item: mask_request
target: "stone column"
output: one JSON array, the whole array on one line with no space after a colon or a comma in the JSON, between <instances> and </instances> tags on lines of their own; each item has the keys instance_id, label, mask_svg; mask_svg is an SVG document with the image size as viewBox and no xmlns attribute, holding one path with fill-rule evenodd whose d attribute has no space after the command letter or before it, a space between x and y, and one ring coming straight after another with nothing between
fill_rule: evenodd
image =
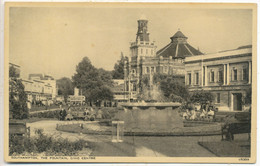
<instances>
[{"instance_id":1,"label":"stone column","mask_svg":"<svg viewBox=\"0 0 260 166\"><path fill-rule=\"evenodd\" d=\"M226 85L226 64L224 64L223 77L223 85Z\"/></svg>"},{"instance_id":2,"label":"stone column","mask_svg":"<svg viewBox=\"0 0 260 166\"><path fill-rule=\"evenodd\" d=\"M201 85L203 88L204 84L204 68L202 64L201 77Z\"/></svg>"},{"instance_id":3,"label":"stone column","mask_svg":"<svg viewBox=\"0 0 260 166\"><path fill-rule=\"evenodd\" d=\"M208 77L207 70L207 66L204 66L205 72L205 86L207 86L208 80L207 75Z\"/></svg>"},{"instance_id":4,"label":"stone column","mask_svg":"<svg viewBox=\"0 0 260 166\"><path fill-rule=\"evenodd\" d=\"M194 71L192 69L191 74L191 86L195 85L194 84Z\"/></svg>"},{"instance_id":5,"label":"stone column","mask_svg":"<svg viewBox=\"0 0 260 166\"><path fill-rule=\"evenodd\" d=\"M248 71L249 71L248 75L249 73L248 78L248 84L251 84L252 80L252 68L251 70L252 66L252 61L249 61L249 67L248 65L249 69Z\"/></svg>"},{"instance_id":6,"label":"stone column","mask_svg":"<svg viewBox=\"0 0 260 166\"><path fill-rule=\"evenodd\" d=\"M226 77L227 77L226 81L227 79L226 83L228 86L230 82L229 78L230 80L229 67L229 62L226 67L227 72Z\"/></svg>"}]
</instances>

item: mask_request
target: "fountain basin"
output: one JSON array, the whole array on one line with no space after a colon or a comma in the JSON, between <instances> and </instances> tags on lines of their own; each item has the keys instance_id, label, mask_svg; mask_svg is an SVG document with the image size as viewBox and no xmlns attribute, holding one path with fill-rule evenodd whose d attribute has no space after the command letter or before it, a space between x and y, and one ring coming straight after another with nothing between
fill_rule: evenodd
<instances>
[{"instance_id":1,"label":"fountain basin","mask_svg":"<svg viewBox=\"0 0 260 166\"><path fill-rule=\"evenodd\" d=\"M143 102L145 103L140 102L142 103L126 103L122 104L123 107L131 109L131 107L134 108L150 107L170 107L177 108L181 105L180 103L168 102L164 102L148 103Z\"/></svg>"},{"instance_id":2,"label":"fountain basin","mask_svg":"<svg viewBox=\"0 0 260 166\"><path fill-rule=\"evenodd\" d=\"M121 121L124 121L124 128L127 133L127 131L152 132L170 132L177 128L182 128L183 126L183 122L182 118L179 114L177 108L182 104L178 103L169 103L171 102L165 103L166 102L162 103L127 103L123 104L124 110L118 112L117 119Z\"/></svg>"}]
</instances>

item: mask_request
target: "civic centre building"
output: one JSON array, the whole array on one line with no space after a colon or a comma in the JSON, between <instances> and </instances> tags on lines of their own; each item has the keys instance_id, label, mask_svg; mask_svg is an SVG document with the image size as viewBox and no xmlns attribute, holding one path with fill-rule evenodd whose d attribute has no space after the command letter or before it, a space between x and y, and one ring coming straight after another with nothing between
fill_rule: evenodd
<instances>
[{"instance_id":1,"label":"civic centre building","mask_svg":"<svg viewBox=\"0 0 260 166\"><path fill-rule=\"evenodd\" d=\"M149 77L149 87L153 89L153 84L152 80L155 73L165 74L170 75L174 78L183 78L183 80L188 87L190 92L202 90L211 92L215 97L214 103L219 110L224 111L240 111L244 109L244 99L247 94L252 88L252 46L243 46L236 49L224 51L212 54L204 54L190 45L187 41L188 38L179 30L169 39L171 39L170 43L158 51L154 41L150 41L148 29L148 20L144 18L138 19L138 28L135 42L130 43L130 52L129 61L125 61L124 68L124 90L125 98L129 101L136 101L138 94L143 91L141 85L143 77Z\"/></svg>"},{"instance_id":2,"label":"civic centre building","mask_svg":"<svg viewBox=\"0 0 260 166\"><path fill-rule=\"evenodd\" d=\"M137 100L137 95L142 91L141 87L142 79L145 75L149 78L150 82L149 87L153 88L152 82L154 73L157 73L171 75L174 77L182 78L184 83L185 72L184 59L190 56L201 55L202 53L188 44L187 39L188 39L180 30L175 33L170 39L171 39L170 43L158 51L154 41L150 41L149 37L148 26L148 21L146 18L142 18L137 21L138 23L138 28L136 36L136 41L130 44L130 54L129 61L126 61L124 65L124 81L125 91L127 91L126 98L133 101Z\"/></svg>"},{"instance_id":3,"label":"civic centre building","mask_svg":"<svg viewBox=\"0 0 260 166\"><path fill-rule=\"evenodd\" d=\"M244 98L249 90L251 90L252 76L252 46L245 46L232 50L224 51L213 54L202 55L190 57L185 58L185 81L187 86L189 86L189 90L191 91L203 90L212 92L214 94L215 98L214 104L222 111L242 111L244 104Z\"/></svg>"}]
</instances>

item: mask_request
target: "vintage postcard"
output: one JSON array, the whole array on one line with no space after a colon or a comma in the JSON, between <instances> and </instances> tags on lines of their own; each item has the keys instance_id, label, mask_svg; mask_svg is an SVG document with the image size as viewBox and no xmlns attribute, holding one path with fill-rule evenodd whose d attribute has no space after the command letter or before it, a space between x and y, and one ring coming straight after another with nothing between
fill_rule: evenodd
<instances>
[{"instance_id":1,"label":"vintage postcard","mask_svg":"<svg viewBox=\"0 0 260 166\"><path fill-rule=\"evenodd\" d=\"M4 31L5 65L5 155L5 162L112 162L209 163L256 163L256 75L257 61L256 43L257 33L256 4L180 3L24 3L6 2L5 7L5 27Z\"/></svg>"}]
</instances>

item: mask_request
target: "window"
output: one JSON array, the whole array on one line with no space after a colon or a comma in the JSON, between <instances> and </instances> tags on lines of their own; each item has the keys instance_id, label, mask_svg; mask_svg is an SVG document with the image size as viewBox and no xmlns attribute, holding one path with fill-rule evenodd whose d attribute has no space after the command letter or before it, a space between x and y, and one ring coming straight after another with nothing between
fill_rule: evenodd
<instances>
[{"instance_id":1,"label":"window","mask_svg":"<svg viewBox=\"0 0 260 166\"><path fill-rule=\"evenodd\" d=\"M146 54L148 54L148 49L146 49Z\"/></svg>"},{"instance_id":2,"label":"window","mask_svg":"<svg viewBox=\"0 0 260 166\"><path fill-rule=\"evenodd\" d=\"M223 71L218 71L218 82L223 82Z\"/></svg>"},{"instance_id":3,"label":"window","mask_svg":"<svg viewBox=\"0 0 260 166\"><path fill-rule=\"evenodd\" d=\"M214 77L215 79L214 75L214 72L215 71L211 70L210 75L210 82L214 82Z\"/></svg>"},{"instance_id":4,"label":"window","mask_svg":"<svg viewBox=\"0 0 260 166\"><path fill-rule=\"evenodd\" d=\"M151 67L151 72L154 73L154 67Z\"/></svg>"},{"instance_id":5,"label":"window","mask_svg":"<svg viewBox=\"0 0 260 166\"><path fill-rule=\"evenodd\" d=\"M166 74L167 70L167 66L164 66L164 71Z\"/></svg>"},{"instance_id":6,"label":"window","mask_svg":"<svg viewBox=\"0 0 260 166\"><path fill-rule=\"evenodd\" d=\"M157 65L156 70L157 74L159 71L159 67Z\"/></svg>"},{"instance_id":7,"label":"window","mask_svg":"<svg viewBox=\"0 0 260 166\"><path fill-rule=\"evenodd\" d=\"M136 91L136 84L133 84L133 91Z\"/></svg>"},{"instance_id":8,"label":"window","mask_svg":"<svg viewBox=\"0 0 260 166\"><path fill-rule=\"evenodd\" d=\"M153 50L151 50L151 55L153 55Z\"/></svg>"},{"instance_id":9,"label":"window","mask_svg":"<svg viewBox=\"0 0 260 166\"><path fill-rule=\"evenodd\" d=\"M217 101L215 102L220 103L220 93L217 93Z\"/></svg>"},{"instance_id":10,"label":"window","mask_svg":"<svg viewBox=\"0 0 260 166\"><path fill-rule=\"evenodd\" d=\"M233 71L233 81L237 81L237 69L234 68Z\"/></svg>"},{"instance_id":11,"label":"window","mask_svg":"<svg viewBox=\"0 0 260 166\"><path fill-rule=\"evenodd\" d=\"M197 73L199 72L195 73L195 85L199 85L199 73Z\"/></svg>"},{"instance_id":12,"label":"window","mask_svg":"<svg viewBox=\"0 0 260 166\"><path fill-rule=\"evenodd\" d=\"M187 83L189 85L191 85L191 73L188 73L187 77L188 76L187 80L188 78Z\"/></svg>"},{"instance_id":13,"label":"window","mask_svg":"<svg viewBox=\"0 0 260 166\"><path fill-rule=\"evenodd\" d=\"M145 73L149 73L150 72L149 67L145 68L147 69L147 72Z\"/></svg>"},{"instance_id":14,"label":"window","mask_svg":"<svg viewBox=\"0 0 260 166\"><path fill-rule=\"evenodd\" d=\"M143 54L143 49L141 47L141 54Z\"/></svg>"},{"instance_id":15,"label":"window","mask_svg":"<svg viewBox=\"0 0 260 166\"><path fill-rule=\"evenodd\" d=\"M245 81L248 81L248 76L247 69L245 68L243 68L242 73L243 71L242 75L243 75L242 79Z\"/></svg>"}]
</instances>

